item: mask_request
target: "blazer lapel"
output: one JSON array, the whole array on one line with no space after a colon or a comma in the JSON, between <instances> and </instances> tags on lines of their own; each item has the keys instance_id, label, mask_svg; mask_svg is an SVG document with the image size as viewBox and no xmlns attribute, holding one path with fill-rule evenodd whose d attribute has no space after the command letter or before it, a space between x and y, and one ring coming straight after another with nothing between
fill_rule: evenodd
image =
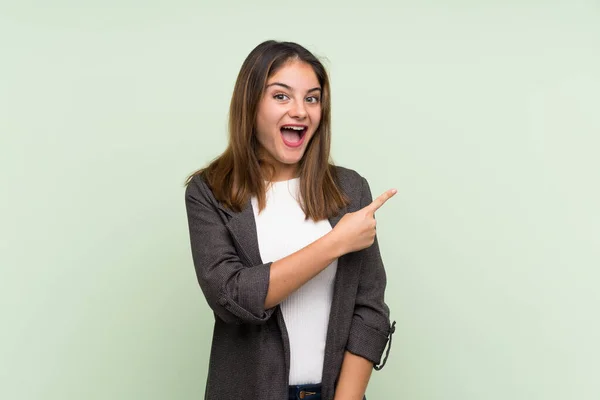
<instances>
[{"instance_id":1,"label":"blazer lapel","mask_svg":"<svg viewBox=\"0 0 600 400\"><path fill-rule=\"evenodd\" d=\"M219 208L231 217L226 226L237 245L242 257L248 266L253 266L263 264L260 254L258 243L256 225L253 210L250 199L241 212L236 212L226 209L219 203Z\"/></svg>"}]
</instances>

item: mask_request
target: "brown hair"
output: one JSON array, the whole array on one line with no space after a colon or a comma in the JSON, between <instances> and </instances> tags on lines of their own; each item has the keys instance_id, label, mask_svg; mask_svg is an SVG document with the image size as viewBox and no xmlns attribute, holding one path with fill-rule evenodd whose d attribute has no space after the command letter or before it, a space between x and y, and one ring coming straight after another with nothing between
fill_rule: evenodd
<instances>
[{"instance_id":1,"label":"brown hair","mask_svg":"<svg viewBox=\"0 0 600 400\"><path fill-rule=\"evenodd\" d=\"M187 186L195 175L201 175L211 189L216 199L229 209L240 212L252 196L256 194L260 212L266 207L265 180L269 181L275 171L274 165L266 158L259 156L259 145L255 135L255 125L259 102L263 96L267 80L289 61L295 60L308 63L313 69L322 88L321 105L322 109L320 122L317 130L309 143L299 164L301 205L306 217L317 221L336 215L341 209L349 204L349 199L336 185L336 168L330 160L331 126L331 110L330 87L327 73L321 62L310 51L295 43L269 40L262 43L252 50L245 60L237 77L230 105L229 118L229 144L225 151L207 166L195 172L188 177L185 183Z\"/></svg>"}]
</instances>

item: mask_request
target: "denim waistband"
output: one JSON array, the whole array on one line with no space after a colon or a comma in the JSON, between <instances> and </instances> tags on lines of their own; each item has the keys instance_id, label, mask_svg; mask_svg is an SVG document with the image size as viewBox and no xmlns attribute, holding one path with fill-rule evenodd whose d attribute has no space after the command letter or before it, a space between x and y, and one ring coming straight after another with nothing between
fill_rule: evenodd
<instances>
[{"instance_id":1,"label":"denim waistband","mask_svg":"<svg viewBox=\"0 0 600 400\"><path fill-rule=\"evenodd\" d=\"M321 400L321 384L307 384L305 385L293 385L289 386L289 400L301 400L305 399L310 400Z\"/></svg>"}]
</instances>

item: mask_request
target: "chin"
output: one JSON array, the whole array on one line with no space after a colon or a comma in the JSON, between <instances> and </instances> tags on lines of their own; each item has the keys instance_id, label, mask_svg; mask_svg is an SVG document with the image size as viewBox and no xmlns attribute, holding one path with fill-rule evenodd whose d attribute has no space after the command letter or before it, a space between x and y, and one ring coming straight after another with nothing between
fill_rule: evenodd
<instances>
[{"instance_id":1,"label":"chin","mask_svg":"<svg viewBox=\"0 0 600 400\"><path fill-rule=\"evenodd\" d=\"M283 164L290 166L297 164L300 162L301 158L297 158L299 159L290 159L279 161Z\"/></svg>"}]
</instances>

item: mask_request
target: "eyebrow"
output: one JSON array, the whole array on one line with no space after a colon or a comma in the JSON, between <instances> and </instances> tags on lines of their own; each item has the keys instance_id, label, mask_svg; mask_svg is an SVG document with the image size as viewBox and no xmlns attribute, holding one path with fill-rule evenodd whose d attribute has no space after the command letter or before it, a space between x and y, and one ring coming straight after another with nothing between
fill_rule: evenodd
<instances>
[{"instance_id":1,"label":"eyebrow","mask_svg":"<svg viewBox=\"0 0 600 400\"><path fill-rule=\"evenodd\" d=\"M281 86L291 91L293 91L293 88L283 83L278 82L274 82L272 83L267 85L266 88L276 85ZM320 91L322 90L321 87L317 87L310 89L306 92L309 93L315 91Z\"/></svg>"}]
</instances>

